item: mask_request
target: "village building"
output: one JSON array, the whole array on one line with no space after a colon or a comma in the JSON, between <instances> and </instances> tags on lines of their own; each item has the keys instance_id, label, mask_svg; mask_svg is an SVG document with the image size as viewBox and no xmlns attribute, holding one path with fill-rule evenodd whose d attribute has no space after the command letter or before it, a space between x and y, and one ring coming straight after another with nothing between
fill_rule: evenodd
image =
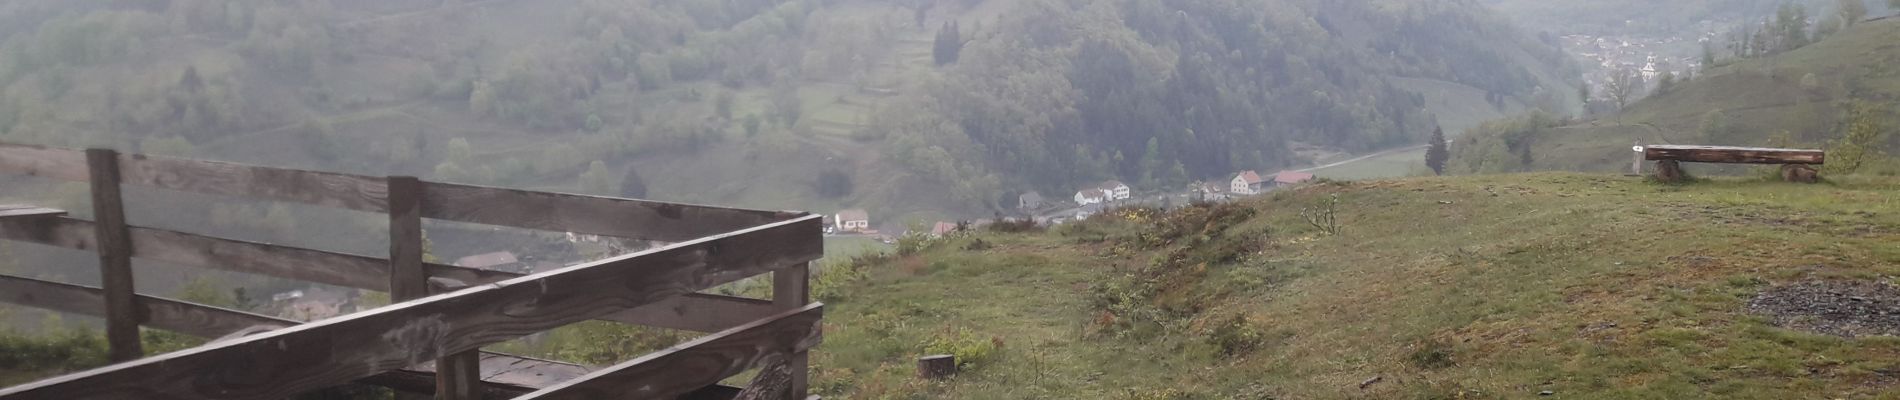
<instances>
[{"instance_id":1,"label":"village building","mask_svg":"<svg viewBox=\"0 0 1900 400\"><path fill-rule=\"evenodd\" d=\"M1099 189L1085 189L1076 193L1074 199L1075 203L1084 206L1101 203L1107 200L1103 191Z\"/></svg>"},{"instance_id":2,"label":"village building","mask_svg":"<svg viewBox=\"0 0 1900 400\"><path fill-rule=\"evenodd\" d=\"M1235 195L1250 195L1259 193L1265 190L1268 182L1256 172L1251 170L1241 172L1234 178L1230 182L1229 192Z\"/></svg>"},{"instance_id":3,"label":"village building","mask_svg":"<svg viewBox=\"0 0 1900 400\"><path fill-rule=\"evenodd\" d=\"M1018 208L1024 210L1032 210L1042 207L1044 200L1041 194L1035 191L1030 191L1019 196L1019 201Z\"/></svg>"},{"instance_id":4,"label":"village building","mask_svg":"<svg viewBox=\"0 0 1900 400\"><path fill-rule=\"evenodd\" d=\"M1102 192L1106 201L1115 201L1126 200L1132 198L1132 189L1127 185L1119 181L1111 180L1103 183L1097 188Z\"/></svg>"},{"instance_id":5,"label":"village building","mask_svg":"<svg viewBox=\"0 0 1900 400\"><path fill-rule=\"evenodd\" d=\"M1282 187L1295 185L1313 180L1315 177L1312 173L1292 171L1284 171L1275 174L1272 183L1272 187Z\"/></svg>"},{"instance_id":6,"label":"village building","mask_svg":"<svg viewBox=\"0 0 1900 400\"><path fill-rule=\"evenodd\" d=\"M1193 188L1190 193L1197 201L1222 201L1228 198L1228 193L1229 188L1217 183L1209 182L1198 182L1193 185Z\"/></svg>"},{"instance_id":7,"label":"village building","mask_svg":"<svg viewBox=\"0 0 1900 400\"><path fill-rule=\"evenodd\" d=\"M934 225L931 231L931 235L937 237L942 237L948 235L957 231L958 225L955 223L944 221L937 221Z\"/></svg>"},{"instance_id":8,"label":"village building","mask_svg":"<svg viewBox=\"0 0 1900 400\"><path fill-rule=\"evenodd\" d=\"M868 212L862 209L850 209L842 211L834 215L835 227L838 232L864 232L870 230L870 223Z\"/></svg>"}]
</instances>

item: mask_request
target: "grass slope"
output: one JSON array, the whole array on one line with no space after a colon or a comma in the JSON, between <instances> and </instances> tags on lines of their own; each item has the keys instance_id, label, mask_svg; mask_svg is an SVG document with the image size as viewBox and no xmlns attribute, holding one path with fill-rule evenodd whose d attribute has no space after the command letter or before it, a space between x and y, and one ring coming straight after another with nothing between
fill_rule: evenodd
<instances>
[{"instance_id":1,"label":"grass slope","mask_svg":"<svg viewBox=\"0 0 1900 400\"><path fill-rule=\"evenodd\" d=\"M817 390L828 397L863 399L1011 399L1056 398L1159 399L1533 398L1546 389L1568 399L1681 399L1900 398L1900 341L1890 336L1852 339L1781 329L1743 307L1762 288L1808 280L1894 281L1900 273L1900 180L1850 177L1825 186L1722 180L1686 186L1662 186L1635 178L1546 173L1322 184L1226 207L1172 213L1118 212L1043 233L979 233L939 241L861 266L868 278L822 296L828 304L826 343L815 353ZM964 375L941 383L913 379L915 356L948 352L975 359ZM1300 220L1298 209L1338 195L1343 234L1326 236Z\"/></svg>"},{"instance_id":2,"label":"grass slope","mask_svg":"<svg viewBox=\"0 0 1900 400\"><path fill-rule=\"evenodd\" d=\"M1532 149L1535 169L1589 171L1616 171L1628 169L1632 141L1654 144L1764 145L1779 132L1789 132L1798 143L1817 148L1837 135L1847 102L1858 97L1889 105L1889 113L1900 112L1891 106L1900 98L1900 18L1863 23L1818 43L1768 58L1744 60L1721 66L1667 93L1649 97L1627 107L1623 112L1575 125L1552 130L1536 137ZM1711 138L1700 137L1702 122L1713 111L1728 128ZM1888 135L1887 149L1900 148L1900 135ZM1809 74L1815 75L1815 86L1805 88L1801 81Z\"/></svg>"}]
</instances>

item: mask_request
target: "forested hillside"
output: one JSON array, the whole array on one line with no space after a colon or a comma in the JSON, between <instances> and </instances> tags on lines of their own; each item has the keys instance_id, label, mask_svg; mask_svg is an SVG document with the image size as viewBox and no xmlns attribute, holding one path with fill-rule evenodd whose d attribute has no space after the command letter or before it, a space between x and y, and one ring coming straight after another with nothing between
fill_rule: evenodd
<instances>
[{"instance_id":1,"label":"forested hillside","mask_svg":"<svg viewBox=\"0 0 1900 400\"><path fill-rule=\"evenodd\" d=\"M1443 118L1425 99L1441 90L1482 92L1492 109L1572 107L1574 71L1553 44L1535 39L1483 9L1462 1L1169 0L802 0L294 1L178 0L157 2L24 0L0 6L6 29L0 58L0 140L66 146L112 146L130 150L378 174L415 174L446 180L778 208L866 207L881 215L985 214L1005 196L1032 189L1061 193L1100 179L1122 179L1149 189L1220 177L1240 169L1272 169L1311 161L1294 147L1356 152L1416 143Z\"/></svg>"}]
</instances>

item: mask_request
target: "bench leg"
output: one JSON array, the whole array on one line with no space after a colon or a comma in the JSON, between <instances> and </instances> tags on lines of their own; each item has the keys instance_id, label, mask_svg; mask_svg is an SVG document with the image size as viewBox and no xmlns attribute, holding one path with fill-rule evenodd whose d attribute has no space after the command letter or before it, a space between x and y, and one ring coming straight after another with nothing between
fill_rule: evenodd
<instances>
[{"instance_id":1,"label":"bench leg","mask_svg":"<svg viewBox=\"0 0 1900 400\"><path fill-rule=\"evenodd\" d=\"M1660 181L1667 183L1675 183L1682 182L1686 177L1678 161L1674 160L1662 160L1657 162L1657 167L1656 178Z\"/></svg>"},{"instance_id":2,"label":"bench leg","mask_svg":"<svg viewBox=\"0 0 1900 400\"><path fill-rule=\"evenodd\" d=\"M1784 180L1788 182L1805 183L1813 184L1818 182L1818 171L1811 167L1806 165L1790 164L1782 165L1781 174Z\"/></svg>"}]
</instances>

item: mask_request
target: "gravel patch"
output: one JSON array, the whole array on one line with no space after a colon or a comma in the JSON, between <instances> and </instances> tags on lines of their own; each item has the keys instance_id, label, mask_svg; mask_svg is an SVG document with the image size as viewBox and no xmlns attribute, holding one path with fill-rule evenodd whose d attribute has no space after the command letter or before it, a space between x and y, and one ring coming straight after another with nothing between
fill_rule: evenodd
<instances>
[{"instance_id":1,"label":"gravel patch","mask_svg":"<svg viewBox=\"0 0 1900 400\"><path fill-rule=\"evenodd\" d=\"M1887 283L1867 281L1810 281L1768 288L1760 293L1747 304L1751 312L1771 317L1776 325L1786 328L1844 337L1883 335L1900 335L1900 287Z\"/></svg>"}]
</instances>

